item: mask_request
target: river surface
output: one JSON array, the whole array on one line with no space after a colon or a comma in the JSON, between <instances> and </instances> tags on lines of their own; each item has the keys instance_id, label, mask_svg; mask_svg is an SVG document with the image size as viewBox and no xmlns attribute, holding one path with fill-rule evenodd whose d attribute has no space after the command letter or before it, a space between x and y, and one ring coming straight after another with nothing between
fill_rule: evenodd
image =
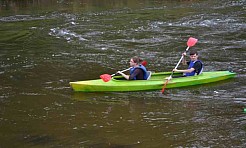
<instances>
[{"instance_id":1,"label":"river surface","mask_svg":"<svg viewBox=\"0 0 246 148\"><path fill-rule=\"evenodd\" d=\"M0 147L33 147L37 148L50 147L81 147L100 148L104 147L121 148L141 148L150 147L154 148L173 147L246 147L246 112L242 111L246 108L246 59L246 21L245 0L174 0L170 1L152 0L52 0L28 0L18 1L0 0ZM167 89L165 96L158 91L113 93L74 93L69 85L70 81L97 79L102 74L106 73L111 74L129 67L129 57L139 56L148 62L147 69L153 71L171 71L175 66L186 48L186 42L190 36L197 38L198 42L193 48L199 51L200 58L204 63L205 67L204 71L229 70L237 73L236 78L212 84L174 89Z\"/></svg>"}]
</instances>

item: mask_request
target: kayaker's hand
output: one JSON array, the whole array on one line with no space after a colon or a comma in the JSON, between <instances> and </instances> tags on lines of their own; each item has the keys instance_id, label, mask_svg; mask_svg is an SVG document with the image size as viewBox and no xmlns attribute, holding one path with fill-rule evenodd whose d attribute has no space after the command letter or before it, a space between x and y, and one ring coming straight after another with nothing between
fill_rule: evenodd
<instances>
[{"instance_id":1,"label":"kayaker's hand","mask_svg":"<svg viewBox=\"0 0 246 148\"><path fill-rule=\"evenodd\" d=\"M185 52L181 54L183 55L181 56L186 56L186 52Z\"/></svg>"},{"instance_id":2,"label":"kayaker's hand","mask_svg":"<svg viewBox=\"0 0 246 148\"><path fill-rule=\"evenodd\" d=\"M179 70L177 69L173 69L173 72L177 72Z\"/></svg>"},{"instance_id":3,"label":"kayaker's hand","mask_svg":"<svg viewBox=\"0 0 246 148\"><path fill-rule=\"evenodd\" d=\"M117 73L122 75L123 73L120 71L117 72Z\"/></svg>"}]
</instances>

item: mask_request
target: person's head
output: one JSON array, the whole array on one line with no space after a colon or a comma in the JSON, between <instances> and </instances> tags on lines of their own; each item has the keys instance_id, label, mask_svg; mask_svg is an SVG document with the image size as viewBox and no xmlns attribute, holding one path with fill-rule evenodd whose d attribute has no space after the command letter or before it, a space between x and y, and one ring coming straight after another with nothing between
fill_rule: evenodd
<instances>
[{"instance_id":1,"label":"person's head","mask_svg":"<svg viewBox=\"0 0 246 148\"><path fill-rule=\"evenodd\" d=\"M130 66L135 66L139 65L142 61L142 59L138 58L140 57L135 56L131 58L130 61Z\"/></svg>"},{"instance_id":2,"label":"person's head","mask_svg":"<svg viewBox=\"0 0 246 148\"><path fill-rule=\"evenodd\" d=\"M195 50L191 50L190 53L190 57L191 61L196 61L198 58L198 52Z\"/></svg>"}]
</instances>

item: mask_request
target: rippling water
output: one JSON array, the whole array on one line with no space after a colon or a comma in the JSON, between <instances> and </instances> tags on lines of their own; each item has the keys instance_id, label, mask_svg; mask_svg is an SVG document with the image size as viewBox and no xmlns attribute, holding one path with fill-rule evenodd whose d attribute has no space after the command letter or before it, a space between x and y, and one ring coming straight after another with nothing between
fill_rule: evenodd
<instances>
[{"instance_id":1,"label":"rippling water","mask_svg":"<svg viewBox=\"0 0 246 148\"><path fill-rule=\"evenodd\" d=\"M245 28L245 0L231 1L224 0L190 1L136 1L85 1L50 1L30 1L16 2L4 1L0 2L0 102L0 147L141 147L246 147L245 134L246 115L243 111L246 105L245 88L245 54ZM191 36L198 38L198 42L194 48L198 50L201 58L205 64L205 71L220 70L230 70L237 73L237 78L226 81L200 86L167 90L167 95L162 95L159 91L119 93L74 93L68 85L69 81L95 79L104 73L114 73L119 70L127 68L130 56L137 55L148 61L147 68L152 71L170 71L175 66L186 47L186 41Z\"/></svg>"}]
</instances>

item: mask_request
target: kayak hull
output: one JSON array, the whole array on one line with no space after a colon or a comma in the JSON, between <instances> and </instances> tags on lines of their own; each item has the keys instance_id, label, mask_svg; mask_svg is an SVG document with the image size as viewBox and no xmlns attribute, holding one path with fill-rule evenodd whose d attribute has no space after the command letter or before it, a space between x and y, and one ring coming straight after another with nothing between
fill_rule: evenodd
<instances>
[{"instance_id":1,"label":"kayak hull","mask_svg":"<svg viewBox=\"0 0 246 148\"><path fill-rule=\"evenodd\" d=\"M169 77L171 74L171 72L161 72L159 73L153 73L150 79L148 80L120 80L120 76L113 77L110 81L106 82L105 83L102 79L90 80L84 81L70 82L70 85L74 91L87 92L110 92L139 91L160 90L161 90L164 84L167 80L165 78ZM235 77L236 73L231 72L227 71L215 71L211 72L204 72L200 75L187 77L172 78L168 83L165 88L174 88L190 86L210 83L224 80ZM179 75L181 76L181 73L177 73L176 76Z\"/></svg>"}]
</instances>

